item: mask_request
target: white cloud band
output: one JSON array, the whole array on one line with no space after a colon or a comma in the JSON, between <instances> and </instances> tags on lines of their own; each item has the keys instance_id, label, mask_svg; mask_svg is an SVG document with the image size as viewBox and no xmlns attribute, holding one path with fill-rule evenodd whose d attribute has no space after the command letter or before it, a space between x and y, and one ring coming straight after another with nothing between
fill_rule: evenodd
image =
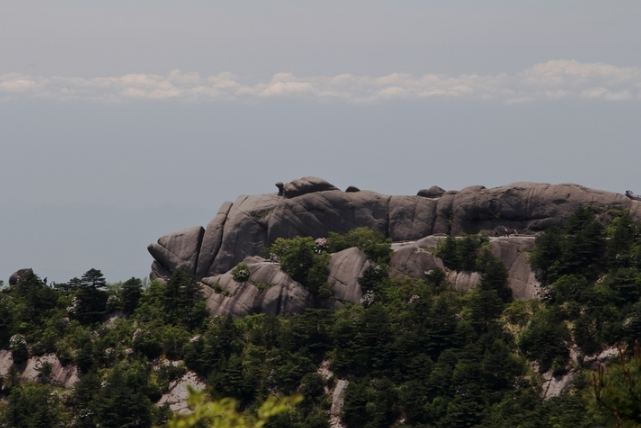
<instances>
[{"instance_id":1,"label":"white cloud band","mask_svg":"<svg viewBox=\"0 0 641 428\"><path fill-rule=\"evenodd\" d=\"M36 77L15 73L0 75L0 99L33 98L44 98L62 100L93 100L103 102L118 102L134 100L163 100L170 99L190 101L207 100L253 100L273 98L299 98L354 103L375 103L390 100L435 98L486 99L509 103L568 98L599 99L614 101L623 100L641 100L641 67L619 67L602 63L584 63L571 60L556 60L538 64L515 75L504 74L488 75L465 74L456 76L429 74L417 77L408 74L396 73L387 76L375 77L346 74L333 77L296 77L290 73L277 73L268 83L248 84L229 72L202 79L197 73L183 73L175 69L168 76L137 74L104 78Z\"/></svg>"}]
</instances>

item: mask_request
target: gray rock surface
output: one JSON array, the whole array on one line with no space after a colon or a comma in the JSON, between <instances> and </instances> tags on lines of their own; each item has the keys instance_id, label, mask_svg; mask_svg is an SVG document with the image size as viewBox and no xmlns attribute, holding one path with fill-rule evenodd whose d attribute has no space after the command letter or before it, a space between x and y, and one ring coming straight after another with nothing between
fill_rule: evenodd
<instances>
[{"instance_id":1,"label":"gray rock surface","mask_svg":"<svg viewBox=\"0 0 641 428\"><path fill-rule=\"evenodd\" d=\"M540 183L521 182L491 189L487 189L481 186L474 186L463 189L454 198L451 210L452 215L451 232L457 235L464 233L477 233L481 231L491 231L500 226L526 233L542 231L549 227L562 225L572 213L582 206L589 205L598 210L604 210L609 208L620 209L629 209L632 216L636 219L641 219L641 204L633 201L622 194L592 189L575 184L563 184L555 185Z\"/></svg>"},{"instance_id":2,"label":"gray rock surface","mask_svg":"<svg viewBox=\"0 0 641 428\"><path fill-rule=\"evenodd\" d=\"M436 219L433 213L436 211L437 201L430 199L412 196L392 196L389 201L388 208L388 235L394 242L401 241L417 240L433 233L434 223Z\"/></svg>"},{"instance_id":3,"label":"gray rock surface","mask_svg":"<svg viewBox=\"0 0 641 428\"><path fill-rule=\"evenodd\" d=\"M519 237L499 238L490 238L490 249L494 255L502 260L509 272L509 283L515 299L529 300L538 296L540 289L540 284L537 280L529 262L528 253L535 247L535 237L520 236Z\"/></svg>"},{"instance_id":4,"label":"gray rock surface","mask_svg":"<svg viewBox=\"0 0 641 428\"><path fill-rule=\"evenodd\" d=\"M210 270L212 264L222 244L223 233L225 224L233 203L225 201L212 221L208 224L203 237L202 244L200 248L196 272L196 276L200 278L207 276Z\"/></svg>"},{"instance_id":5,"label":"gray rock surface","mask_svg":"<svg viewBox=\"0 0 641 428\"><path fill-rule=\"evenodd\" d=\"M615 347L611 347L599 352L601 353L585 356L584 357L582 363L583 367L585 367L595 371L598 370L599 364L605 364L611 361L620 357L619 349Z\"/></svg>"},{"instance_id":6,"label":"gray rock surface","mask_svg":"<svg viewBox=\"0 0 641 428\"><path fill-rule=\"evenodd\" d=\"M29 358L26 363L23 370L19 374L20 379L24 381L36 381L47 382L60 387L71 388L79 379L79 371L74 365L63 366L55 354L47 354L42 356ZM13 362L11 351L5 350L0 350L0 376L6 376ZM44 363L51 363L51 376L47 379L43 379L41 372L38 370Z\"/></svg>"},{"instance_id":7,"label":"gray rock surface","mask_svg":"<svg viewBox=\"0 0 641 428\"><path fill-rule=\"evenodd\" d=\"M340 418L344 404L344 394L349 384L349 380L338 379L332 395L330 411L330 428L344 428L345 426Z\"/></svg>"},{"instance_id":8,"label":"gray rock surface","mask_svg":"<svg viewBox=\"0 0 641 428\"><path fill-rule=\"evenodd\" d=\"M413 278L422 279L426 278L426 272L438 268L445 269L441 259L417 246L405 246L394 253L390 262L391 275L406 275Z\"/></svg>"},{"instance_id":9,"label":"gray rock surface","mask_svg":"<svg viewBox=\"0 0 641 428\"><path fill-rule=\"evenodd\" d=\"M554 377L550 371L543 374L544 381L542 385L542 395L545 400L561 395L567 392L570 388L573 380L575 376L575 372L571 371L563 376Z\"/></svg>"},{"instance_id":10,"label":"gray rock surface","mask_svg":"<svg viewBox=\"0 0 641 428\"><path fill-rule=\"evenodd\" d=\"M325 180L315 177L308 176L300 179L294 180L292 182L284 184L284 196L287 198L294 198L309 193L326 191L331 190L339 190L334 186Z\"/></svg>"},{"instance_id":11,"label":"gray rock surface","mask_svg":"<svg viewBox=\"0 0 641 428\"><path fill-rule=\"evenodd\" d=\"M452 209L455 197L459 193L456 191L448 191L439 198L437 202L433 232L434 234L441 233L446 234L450 232L450 226Z\"/></svg>"},{"instance_id":12,"label":"gray rock surface","mask_svg":"<svg viewBox=\"0 0 641 428\"><path fill-rule=\"evenodd\" d=\"M328 280L328 284L332 284L332 292L335 297L340 300L358 304L362 297L362 291L358 279L368 267L375 264L368 260L364 252L357 248L350 248L331 255L331 259L328 267L330 272Z\"/></svg>"},{"instance_id":13,"label":"gray rock surface","mask_svg":"<svg viewBox=\"0 0 641 428\"><path fill-rule=\"evenodd\" d=\"M470 271L463 271L459 272L453 271L447 271L446 279L455 290L460 291L467 291L473 288L478 286L480 284L481 276L480 272Z\"/></svg>"},{"instance_id":14,"label":"gray rock surface","mask_svg":"<svg viewBox=\"0 0 641 428\"><path fill-rule=\"evenodd\" d=\"M502 260L508 270L509 278L509 285L512 290L514 298L518 299L527 300L538 297L541 285L537 280L529 262L528 254L534 247L535 236L513 236L509 237L490 238L489 248L494 255ZM441 239L445 239L446 235L431 235L416 241L391 244L395 252L390 263L394 275L405 275L416 278L425 278L425 272L437 267L444 268L443 264L441 259L432 254ZM462 291L475 287L480 283L481 275L477 272L458 272L446 270L448 280L455 289Z\"/></svg>"},{"instance_id":15,"label":"gray rock surface","mask_svg":"<svg viewBox=\"0 0 641 428\"><path fill-rule=\"evenodd\" d=\"M26 268L24 269L20 269L10 275L9 281L9 285L17 285L19 282L20 278L26 274L28 272L32 271L32 269L30 268Z\"/></svg>"},{"instance_id":16,"label":"gray rock surface","mask_svg":"<svg viewBox=\"0 0 641 428\"><path fill-rule=\"evenodd\" d=\"M369 191L362 191L354 193L346 193L336 190L308 194L292 199L284 199L275 208L268 218L268 241L272 242L279 237L310 236L315 238L326 237L330 231L345 233L357 227L368 227L386 232L388 228L388 205L390 196L384 195Z\"/></svg>"},{"instance_id":17,"label":"gray rock surface","mask_svg":"<svg viewBox=\"0 0 641 428\"><path fill-rule=\"evenodd\" d=\"M158 402L157 405L162 406L167 404L172 412L176 412L180 414L190 414L191 410L189 409L187 400L189 396L189 387L197 391L201 391L206 388L206 384L196 373L189 371L180 378L170 383L168 392L164 394Z\"/></svg>"},{"instance_id":18,"label":"gray rock surface","mask_svg":"<svg viewBox=\"0 0 641 428\"><path fill-rule=\"evenodd\" d=\"M223 275L247 257L264 255L263 250L280 237L289 238L299 235L321 238L332 232L345 233L357 227L368 227L382 231L394 241L396 250L401 248L399 242L412 241L420 249L434 248L441 235L486 232L493 236L499 230L519 231L510 245L492 242L492 248L509 266L511 285L517 297L524 298L535 296L537 284L527 261L528 241L519 238L535 234L551 226L560 225L580 206L590 205L598 210L615 209L628 209L635 220L641 220L641 202L633 201L621 194L590 189L574 184L517 183L490 189L480 186L472 186L459 191L444 191L436 186L418 193L422 196L391 196L369 191L343 192L324 180L312 177L305 177L282 185L282 197L275 193L238 197L233 204L225 203L205 230L199 226L164 236L148 248L155 260L152 266L152 277L163 278L178 268L196 275L198 279ZM425 261L418 260L425 255L417 255L408 271L415 272ZM465 275L456 274L454 283L462 286Z\"/></svg>"},{"instance_id":19,"label":"gray rock surface","mask_svg":"<svg viewBox=\"0 0 641 428\"><path fill-rule=\"evenodd\" d=\"M187 273L194 275L196 271L196 266L203 236L205 231L203 227L199 226L194 226L159 238L158 242L149 245L148 250L157 262L166 269L172 272L178 269L182 270Z\"/></svg>"},{"instance_id":20,"label":"gray rock surface","mask_svg":"<svg viewBox=\"0 0 641 428\"><path fill-rule=\"evenodd\" d=\"M273 242L268 240L268 222L278 204L287 200L272 193L252 196L244 195L238 197L229 210L223 229L222 241L217 254L206 275L209 276L226 272L234 267L246 257L256 255L263 255L263 249Z\"/></svg>"},{"instance_id":21,"label":"gray rock surface","mask_svg":"<svg viewBox=\"0 0 641 428\"><path fill-rule=\"evenodd\" d=\"M277 263L264 262L248 263L250 274L248 282L238 282L234 280L231 271L224 274L203 278L204 290L208 309L212 315L223 315L242 316L259 313L264 313L274 315L299 313L309 307L325 307L335 309L341 305L334 301L321 301L313 296L300 284L294 281L284 272Z\"/></svg>"},{"instance_id":22,"label":"gray rock surface","mask_svg":"<svg viewBox=\"0 0 641 428\"><path fill-rule=\"evenodd\" d=\"M442 196L446 191L440 187L438 186L433 186L428 189L422 189L418 191L417 196L419 196L429 198L438 198Z\"/></svg>"}]
</instances>

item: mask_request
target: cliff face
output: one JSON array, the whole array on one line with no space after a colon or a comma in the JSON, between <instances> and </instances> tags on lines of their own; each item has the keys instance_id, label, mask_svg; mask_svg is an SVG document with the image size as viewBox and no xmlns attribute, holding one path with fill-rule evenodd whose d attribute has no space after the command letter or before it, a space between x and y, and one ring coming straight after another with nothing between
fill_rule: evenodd
<instances>
[{"instance_id":1,"label":"cliff face","mask_svg":"<svg viewBox=\"0 0 641 428\"><path fill-rule=\"evenodd\" d=\"M153 258L151 278L164 278L177 268L194 275L205 284L222 288L227 297L206 288L212 312L239 315L258 312L280 313L301 311L314 300L300 285L275 278L280 270L262 258L263 249L280 237L289 238L299 235L317 238L326 237L329 232L345 233L357 227L368 227L382 231L396 243L392 248L399 250L392 260L392 269L411 276L422 276L426 270L442 266L442 262L425 250L436 247L436 241L446 234L458 235L485 232L492 237L491 250L503 260L510 272L510 284L517 298L533 298L538 286L527 261L527 253L534 245L533 235L552 226L560 226L579 207L589 205L599 211L610 209L628 209L634 220L641 220L641 204L621 194L591 189L575 184L516 183L491 189L474 185L459 191L445 191L435 186L419 191L416 196L391 196L369 191L361 191L351 185L345 193L320 178L306 177L285 184L277 183L278 193L237 197L237 201L224 203L206 229L198 226L166 235L147 247ZM344 300L358 303L362 294L356 280L364 267L361 254L333 255L330 277L334 294ZM260 281L278 286L260 290L250 283L236 284L228 272L247 258L252 272L268 279ZM450 273L450 281L456 288L473 286L479 278L472 273Z\"/></svg>"}]
</instances>

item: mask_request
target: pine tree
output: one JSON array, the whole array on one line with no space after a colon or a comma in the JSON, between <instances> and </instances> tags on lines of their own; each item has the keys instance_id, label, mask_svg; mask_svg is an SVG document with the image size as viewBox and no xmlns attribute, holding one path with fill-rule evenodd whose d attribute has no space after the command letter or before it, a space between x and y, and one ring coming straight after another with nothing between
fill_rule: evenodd
<instances>
[{"instance_id":1,"label":"pine tree","mask_svg":"<svg viewBox=\"0 0 641 428\"><path fill-rule=\"evenodd\" d=\"M81 286L85 288L103 289L106 288L106 281L101 271L96 269L92 268L85 273L81 278Z\"/></svg>"},{"instance_id":2,"label":"pine tree","mask_svg":"<svg viewBox=\"0 0 641 428\"><path fill-rule=\"evenodd\" d=\"M142 280L133 277L128 280L124 282L120 291L123 307L123 312L128 315L133 313L137 307L142 293Z\"/></svg>"}]
</instances>

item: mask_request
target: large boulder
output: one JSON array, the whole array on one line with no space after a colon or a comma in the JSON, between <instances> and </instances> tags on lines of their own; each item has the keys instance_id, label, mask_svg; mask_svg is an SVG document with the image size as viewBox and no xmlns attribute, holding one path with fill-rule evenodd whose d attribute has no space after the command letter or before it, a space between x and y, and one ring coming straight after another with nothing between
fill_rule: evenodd
<instances>
[{"instance_id":1,"label":"large boulder","mask_svg":"<svg viewBox=\"0 0 641 428\"><path fill-rule=\"evenodd\" d=\"M329 265L329 272L328 282L331 286L332 293L334 297L342 301L347 301L356 304L360 303L362 296L362 290L358 280L367 268L374 265L373 261L368 260L364 252L357 248L349 248L342 251L332 254Z\"/></svg>"},{"instance_id":2,"label":"large boulder","mask_svg":"<svg viewBox=\"0 0 641 428\"><path fill-rule=\"evenodd\" d=\"M322 307L334 309L341 307L339 303L333 300L323 300L314 296L300 284L292 279L284 272L280 268L279 264L268 262L255 258L247 260L250 272L249 280L240 282L234 279L232 271L202 279L207 306L212 315L223 315L242 316L260 313L264 313L273 315L302 313L307 307Z\"/></svg>"},{"instance_id":3,"label":"large boulder","mask_svg":"<svg viewBox=\"0 0 641 428\"><path fill-rule=\"evenodd\" d=\"M403 275L419 279L424 279L429 271L436 268L445 269L442 260L434 255L417 246L406 246L396 251L391 258L390 265L392 275Z\"/></svg>"},{"instance_id":4,"label":"large boulder","mask_svg":"<svg viewBox=\"0 0 641 428\"><path fill-rule=\"evenodd\" d=\"M47 354L40 356L34 356L30 358L22 365L17 369L21 370L18 374L19 378L24 381L39 382L44 382L63 387L68 389L73 387L79 379L80 375L78 368L72 365L63 365L55 354ZM14 363L11 351L7 350L0 350L0 377L7 376L11 368ZM51 370L46 376L40 369L45 364L51 365Z\"/></svg>"},{"instance_id":5,"label":"large boulder","mask_svg":"<svg viewBox=\"0 0 641 428\"><path fill-rule=\"evenodd\" d=\"M289 238L299 235L317 238L325 237L331 232L345 233L357 227L368 227L383 232L395 242L417 242L417 247L426 249L441 235L486 232L492 236L504 235L506 230L521 236L535 234L551 226L562 225L577 208L588 204L601 212L610 209L629 210L634 220L641 221L641 203L630 199L621 194L591 189L575 184L516 183L491 189L480 186L472 186L459 191L448 191L435 187L419 192L420 196L391 196L369 191L357 191L343 192L324 180L313 177L305 177L286 184L278 183L280 194L274 193L238 197L234 203L226 202L205 229L199 226L164 236L148 248L155 260L152 266L152 277L160 278L168 276L178 268L193 274L199 279L226 273L247 257L264 255L264 249L280 238ZM520 283L518 295L529 296L535 292L526 257L527 248L500 257L509 257L511 278Z\"/></svg>"},{"instance_id":6,"label":"large boulder","mask_svg":"<svg viewBox=\"0 0 641 428\"><path fill-rule=\"evenodd\" d=\"M465 233L491 232L500 227L527 233L539 232L553 226L561 226L579 207L588 205L599 211L604 211L608 209L630 210L632 216L637 220L641 219L641 204L634 202L622 194L592 189L575 184L561 184L557 185L523 182L490 189L480 186L474 186L463 189L454 196L451 209L451 233L457 235Z\"/></svg>"},{"instance_id":7,"label":"large boulder","mask_svg":"<svg viewBox=\"0 0 641 428\"><path fill-rule=\"evenodd\" d=\"M339 190L334 186L325 180L315 177L308 176L293 181L284 185L283 188L284 196L287 198L292 198L306 194L315 192L319 192L331 190Z\"/></svg>"},{"instance_id":8,"label":"large boulder","mask_svg":"<svg viewBox=\"0 0 641 428\"><path fill-rule=\"evenodd\" d=\"M22 277L33 270L30 268L23 268L25 269L20 269L10 275L9 281L9 285L17 285Z\"/></svg>"},{"instance_id":9,"label":"large boulder","mask_svg":"<svg viewBox=\"0 0 641 428\"><path fill-rule=\"evenodd\" d=\"M535 242L535 237L517 236L519 237L512 237L490 238L490 242L489 247L494 256L502 260L508 271L509 275L508 281L515 299L528 300L537 297L539 294L541 286L529 262L528 254L534 248Z\"/></svg>"},{"instance_id":10,"label":"large boulder","mask_svg":"<svg viewBox=\"0 0 641 428\"><path fill-rule=\"evenodd\" d=\"M214 218L207 226L203 238L199 253L196 274L197 277L204 277L208 274L212 264L222 244L224 228L229 212L232 206L232 202L224 202Z\"/></svg>"},{"instance_id":11,"label":"large boulder","mask_svg":"<svg viewBox=\"0 0 641 428\"><path fill-rule=\"evenodd\" d=\"M534 247L535 236L519 236L503 237L491 238L488 246L493 255L501 260L508 271L508 282L515 299L527 300L538 297L541 286L529 262L528 254ZM416 278L425 278L426 273L431 270L437 268L445 269L442 260L433 254L440 240L445 239L446 235L432 235L413 242L398 243L392 244L392 248L395 252L390 263L391 275L404 275ZM462 272L450 271L446 269L448 282L457 290L462 291L478 286L481 279L481 274L477 272Z\"/></svg>"},{"instance_id":12,"label":"large boulder","mask_svg":"<svg viewBox=\"0 0 641 428\"><path fill-rule=\"evenodd\" d=\"M442 188L438 186L433 186L428 189L422 189L417 192L417 196L419 196L429 198L438 198L442 196L446 191Z\"/></svg>"},{"instance_id":13,"label":"large boulder","mask_svg":"<svg viewBox=\"0 0 641 428\"><path fill-rule=\"evenodd\" d=\"M310 193L291 199L283 199L272 211L267 220L268 240L272 242L279 237L310 236L315 238L326 237L330 231L344 233L359 227L367 227L388 233L388 207L390 196L368 191L362 191L354 193L345 193L339 190L331 190L322 192Z\"/></svg>"},{"instance_id":14,"label":"large boulder","mask_svg":"<svg viewBox=\"0 0 641 428\"><path fill-rule=\"evenodd\" d=\"M392 196L389 201L388 208L388 236L395 242L416 240L432 234L436 217L435 215L437 204L436 200L412 196Z\"/></svg>"},{"instance_id":15,"label":"large boulder","mask_svg":"<svg viewBox=\"0 0 641 428\"><path fill-rule=\"evenodd\" d=\"M163 269L167 272L172 272L176 270L181 270L194 276L196 272L197 262L205 229L199 225L170 234L166 235L158 239L157 243L153 243L148 246L148 250L160 266L156 269Z\"/></svg>"}]
</instances>

